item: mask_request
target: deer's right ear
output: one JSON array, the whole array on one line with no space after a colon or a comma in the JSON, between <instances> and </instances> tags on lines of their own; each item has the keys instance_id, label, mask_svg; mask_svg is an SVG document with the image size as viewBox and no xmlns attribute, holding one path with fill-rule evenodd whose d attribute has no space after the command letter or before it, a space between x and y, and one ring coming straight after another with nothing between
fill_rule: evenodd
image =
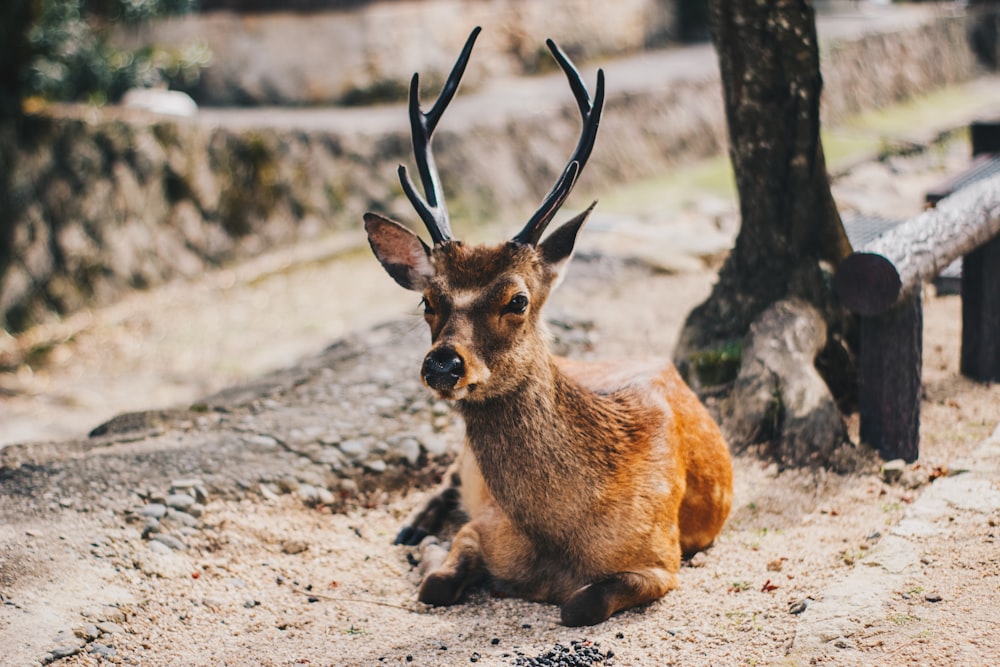
<instances>
[{"instance_id":1,"label":"deer's right ear","mask_svg":"<svg viewBox=\"0 0 1000 667\"><path fill-rule=\"evenodd\" d=\"M371 212L364 214L365 227L371 247L375 255L390 276L404 288L421 292L435 273L430 260L430 249L418 236L400 224Z\"/></svg>"}]
</instances>

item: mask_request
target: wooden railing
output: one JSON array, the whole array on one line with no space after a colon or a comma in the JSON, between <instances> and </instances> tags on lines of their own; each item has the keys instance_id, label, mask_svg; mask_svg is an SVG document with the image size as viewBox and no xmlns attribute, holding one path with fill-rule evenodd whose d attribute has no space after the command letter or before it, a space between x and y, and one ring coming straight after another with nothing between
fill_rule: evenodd
<instances>
[{"instance_id":1,"label":"wooden railing","mask_svg":"<svg viewBox=\"0 0 1000 667\"><path fill-rule=\"evenodd\" d=\"M859 400L861 440L876 447L884 459L916 460L919 453L919 416L921 392L922 336L922 286L958 258L962 258L962 344L960 369L963 375L979 381L1000 381L1000 173L963 186L938 202L937 206L891 229L852 253L836 268L834 287L847 307L860 316Z\"/></svg>"}]
</instances>

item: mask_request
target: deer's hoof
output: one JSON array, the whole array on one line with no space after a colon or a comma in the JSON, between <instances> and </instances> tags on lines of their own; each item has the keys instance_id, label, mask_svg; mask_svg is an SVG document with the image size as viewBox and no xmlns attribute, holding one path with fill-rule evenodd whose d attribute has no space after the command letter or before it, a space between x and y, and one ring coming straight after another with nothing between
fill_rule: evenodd
<instances>
[{"instance_id":1,"label":"deer's hoof","mask_svg":"<svg viewBox=\"0 0 1000 667\"><path fill-rule=\"evenodd\" d=\"M395 545L415 546L419 545L424 538L428 535L427 531L421 528L412 526L404 526L397 535L393 543Z\"/></svg>"},{"instance_id":2,"label":"deer's hoof","mask_svg":"<svg viewBox=\"0 0 1000 667\"><path fill-rule=\"evenodd\" d=\"M589 626L598 624L608 619L612 613L611 602L604 587L600 586L588 585L576 591L561 607L561 622L565 625L570 627Z\"/></svg>"},{"instance_id":3,"label":"deer's hoof","mask_svg":"<svg viewBox=\"0 0 1000 667\"><path fill-rule=\"evenodd\" d=\"M447 606L455 604L460 598L462 591L461 582L456 578L440 572L432 572L422 582L419 589L418 598L420 602L434 606Z\"/></svg>"}]
</instances>

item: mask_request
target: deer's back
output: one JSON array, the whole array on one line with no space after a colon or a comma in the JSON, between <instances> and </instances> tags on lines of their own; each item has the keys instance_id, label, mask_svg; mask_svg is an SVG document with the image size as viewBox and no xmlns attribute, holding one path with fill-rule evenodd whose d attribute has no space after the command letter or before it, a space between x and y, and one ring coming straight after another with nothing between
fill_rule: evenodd
<instances>
[{"instance_id":1,"label":"deer's back","mask_svg":"<svg viewBox=\"0 0 1000 667\"><path fill-rule=\"evenodd\" d=\"M639 360L585 361L556 358L560 370L598 394L634 393L646 396L654 395L665 400L667 441L677 455L678 470L683 471L685 489L679 512L678 522L682 552L689 554L708 547L720 531L731 509L732 497L732 467L729 449L717 425L697 396L686 384L673 364L666 360Z\"/></svg>"}]
</instances>

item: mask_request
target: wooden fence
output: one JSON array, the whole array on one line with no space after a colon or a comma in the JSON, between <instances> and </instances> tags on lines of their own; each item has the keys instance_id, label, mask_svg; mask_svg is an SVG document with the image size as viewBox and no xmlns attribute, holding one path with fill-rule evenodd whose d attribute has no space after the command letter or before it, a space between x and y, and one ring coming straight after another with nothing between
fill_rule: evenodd
<instances>
[{"instance_id":1,"label":"wooden fence","mask_svg":"<svg viewBox=\"0 0 1000 667\"><path fill-rule=\"evenodd\" d=\"M969 171L951 182L956 186L931 209L895 227L853 252L837 267L833 285L844 303L860 317L859 395L861 440L876 447L885 460L900 458L912 463L919 456L919 416L921 393L922 336L922 287L956 259L962 258L961 296L962 302L961 374L982 382L1000 381L1000 155L980 155Z\"/></svg>"}]
</instances>

